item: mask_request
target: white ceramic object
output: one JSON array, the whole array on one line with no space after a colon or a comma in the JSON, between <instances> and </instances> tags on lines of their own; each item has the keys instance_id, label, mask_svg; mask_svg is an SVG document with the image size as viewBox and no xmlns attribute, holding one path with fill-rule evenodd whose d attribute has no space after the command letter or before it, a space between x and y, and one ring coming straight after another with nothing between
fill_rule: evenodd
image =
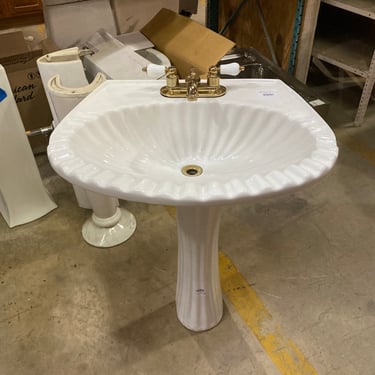
<instances>
[{"instance_id":1,"label":"white ceramic object","mask_svg":"<svg viewBox=\"0 0 375 375\"><path fill-rule=\"evenodd\" d=\"M134 215L126 210L119 207L118 199L101 194L93 193L87 190L80 188L79 185L73 185L77 199L82 208L82 199L87 208L91 208L93 212L83 225L82 234L85 241L94 246L99 247L112 247L120 244L128 240L133 234L136 228L136 221ZM48 92L54 105L59 122L84 98L105 82L106 78L103 73L97 73L95 79L89 84L83 87L69 88L61 84L60 75L52 76L48 82Z\"/></svg>"},{"instance_id":2,"label":"white ceramic object","mask_svg":"<svg viewBox=\"0 0 375 375\"><path fill-rule=\"evenodd\" d=\"M48 37L61 49L79 45L79 43L86 40L99 29L103 28L115 36L116 32L116 24L113 13L110 0L43 0L43 13Z\"/></svg>"},{"instance_id":3,"label":"white ceramic object","mask_svg":"<svg viewBox=\"0 0 375 375\"><path fill-rule=\"evenodd\" d=\"M57 207L48 194L43 185L36 162L26 135L24 127L4 68L0 64L0 167L0 212L9 226L12 227L30 222L39 218L45 215Z\"/></svg>"},{"instance_id":4,"label":"white ceramic object","mask_svg":"<svg viewBox=\"0 0 375 375\"><path fill-rule=\"evenodd\" d=\"M151 62L163 65L170 66L171 64L168 58L163 54L152 47L153 45L142 33L138 32L115 37L103 30L94 34L85 44L90 49L94 51L93 55L89 54L84 57L84 63L88 76L91 77L99 72L103 72L108 79L117 80L147 80L151 78L158 78L166 74L164 69L158 77L150 77L143 69Z\"/></svg>"},{"instance_id":5,"label":"white ceramic object","mask_svg":"<svg viewBox=\"0 0 375 375\"><path fill-rule=\"evenodd\" d=\"M92 191L129 200L158 204L177 205L179 245L178 282L176 295L178 318L187 328L198 331L211 328L220 321L222 313L222 300L218 272L217 245L221 205L261 198L296 189L321 177L333 167L338 154L335 136L323 119L295 92L279 80L226 80L227 95L213 99L200 99L196 102L166 98L159 94L160 83L149 81L108 81L76 107L62 122L51 137L48 153L53 168L65 179ZM191 175L182 173L183 168L195 170L190 164L202 169L202 174Z\"/></svg>"},{"instance_id":6,"label":"white ceramic object","mask_svg":"<svg viewBox=\"0 0 375 375\"><path fill-rule=\"evenodd\" d=\"M50 95L48 87L49 86L48 82L53 76L60 75L61 84L67 87L73 88L84 87L88 85L88 81L85 74L84 67L80 58L78 46L70 49L61 50L41 56L37 60L37 64L49 104L51 112L53 116L54 126L57 126L60 121L63 117L55 108L55 103Z\"/></svg>"},{"instance_id":7,"label":"white ceramic object","mask_svg":"<svg viewBox=\"0 0 375 375\"><path fill-rule=\"evenodd\" d=\"M178 319L187 328L194 331L202 331L214 327L221 319L223 312L223 306L218 265L218 240L220 221L220 206L177 206L178 247L178 264L176 298L176 306Z\"/></svg>"},{"instance_id":8,"label":"white ceramic object","mask_svg":"<svg viewBox=\"0 0 375 375\"><path fill-rule=\"evenodd\" d=\"M105 74L98 72L91 83L87 81L82 63L79 56L79 50L75 47L47 54L39 58L37 62L54 120L54 126L57 126L64 117L85 97L104 82L106 79ZM79 207L90 209L94 211L85 223L82 229L83 238L90 244L97 247L109 247L117 245L129 239L135 230L135 219L133 215L124 209L120 209L118 199L110 198L105 195L97 194L95 196L78 185L72 184ZM107 216L103 216L105 211Z\"/></svg>"},{"instance_id":9,"label":"white ceramic object","mask_svg":"<svg viewBox=\"0 0 375 375\"><path fill-rule=\"evenodd\" d=\"M233 76L237 76L241 71L241 66L237 63L227 63L229 64L224 64L220 66L220 74Z\"/></svg>"},{"instance_id":10,"label":"white ceramic object","mask_svg":"<svg viewBox=\"0 0 375 375\"><path fill-rule=\"evenodd\" d=\"M61 76L57 74L51 77L48 82L47 85L48 94L51 99L59 123L79 102L103 83L107 79L103 73L97 73L93 81L88 84L84 86L74 87L68 87L63 85L61 81Z\"/></svg>"},{"instance_id":11,"label":"white ceramic object","mask_svg":"<svg viewBox=\"0 0 375 375\"><path fill-rule=\"evenodd\" d=\"M112 247L120 244L128 240L133 234L136 228L136 221L134 215L129 211L119 207L119 203L117 198L110 197L85 190L93 211L91 217L87 219L82 228L82 235L86 242L97 247Z\"/></svg>"},{"instance_id":12,"label":"white ceramic object","mask_svg":"<svg viewBox=\"0 0 375 375\"><path fill-rule=\"evenodd\" d=\"M79 51L78 47L75 47L67 49L61 50L44 55L37 59L37 64L53 118L53 126L56 127L64 116L82 100L82 98L74 98L68 101L67 105L61 105L60 101L63 103L67 101L59 96L52 95L49 85L50 79L58 75L60 78L60 85L72 88L86 87L88 84L83 65L79 55ZM87 197L86 191L78 186L73 185L74 190L79 207L90 209L91 205Z\"/></svg>"}]
</instances>

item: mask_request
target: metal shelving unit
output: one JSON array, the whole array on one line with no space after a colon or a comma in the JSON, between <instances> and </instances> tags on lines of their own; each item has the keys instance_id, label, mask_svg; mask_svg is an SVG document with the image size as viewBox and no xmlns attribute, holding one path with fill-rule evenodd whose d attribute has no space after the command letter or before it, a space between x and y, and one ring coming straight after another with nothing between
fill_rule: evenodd
<instances>
[{"instance_id":1,"label":"metal shelving unit","mask_svg":"<svg viewBox=\"0 0 375 375\"><path fill-rule=\"evenodd\" d=\"M322 0L322 2L345 10L362 16L370 18L375 20L375 2L372 0Z\"/></svg>"},{"instance_id":2,"label":"metal shelving unit","mask_svg":"<svg viewBox=\"0 0 375 375\"><path fill-rule=\"evenodd\" d=\"M374 35L365 35L358 33L348 34L344 32L336 32L329 34L325 33L321 35L316 35L315 38L312 52L312 56L320 60L333 65L364 78L365 82L355 118L354 123L358 127L363 121L374 86L375 78L375 39ZM321 2L346 11L375 21L375 0L322 0Z\"/></svg>"},{"instance_id":3,"label":"metal shelving unit","mask_svg":"<svg viewBox=\"0 0 375 375\"><path fill-rule=\"evenodd\" d=\"M219 0L207 0L206 4L206 23L207 27L216 32L218 32L219 12Z\"/></svg>"}]
</instances>

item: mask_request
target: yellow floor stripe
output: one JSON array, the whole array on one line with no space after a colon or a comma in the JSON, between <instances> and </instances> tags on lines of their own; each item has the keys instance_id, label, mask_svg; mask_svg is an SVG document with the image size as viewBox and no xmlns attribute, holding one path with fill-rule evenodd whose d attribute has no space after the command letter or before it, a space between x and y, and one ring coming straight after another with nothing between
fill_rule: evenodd
<instances>
[{"instance_id":1,"label":"yellow floor stripe","mask_svg":"<svg viewBox=\"0 0 375 375\"><path fill-rule=\"evenodd\" d=\"M283 336L279 327L273 320L271 315L255 292L249 285L245 278L240 274L235 266L229 258L221 252L219 256L220 266L221 284L224 292L227 297L234 306L237 312L254 334L268 355L282 374L283 375L317 375L318 373L308 361L293 341Z\"/></svg>"},{"instance_id":2,"label":"yellow floor stripe","mask_svg":"<svg viewBox=\"0 0 375 375\"><path fill-rule=\"evenodd\" d=\"M176 219L176 207L172 206L164 206L164 207L170 216L174 219Z\"/></svg>"},{"instance_id":3,"label":"yellow floor stripe","mask_svg":"<svg viewBox=\"0 0 375 375\"><path fill-rule=\"evenodd\" d=\"M282 375L319 375L293 341L283 336L279 327L273 320L271 315L255 292L249 285L245 278L240 274L235 266L229 258L220 251L219 258L221 284L223 291L235 308L237 312L256 337L270 358L279 370ZM176 211L175 207L169 206L164 207L172 218L176 218Z\"/></svg>"}]
</instances>

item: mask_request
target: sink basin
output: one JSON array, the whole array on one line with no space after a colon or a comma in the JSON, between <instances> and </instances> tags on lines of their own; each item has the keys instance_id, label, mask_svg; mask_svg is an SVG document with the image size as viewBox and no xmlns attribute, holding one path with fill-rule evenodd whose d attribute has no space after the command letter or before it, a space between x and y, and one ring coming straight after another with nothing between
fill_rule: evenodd
<instances>
[{"instance_id":1,"label":"sink basin","mask_svg":"<svg viewBox=\"0 0 375 375\"><path fill-rule=\"evenodd\" d=\"M333 167L338 154L335 136L329 127L301 97L279 80L226 80L227 95L213 99L200 99L196 102L162 97L159 93L161 83L157 81L108 81L83 100L59 125L51 136L48 153L52 167L65 179L90 191L123 199L155 204L177 205L179 252L179 266L176 297L178 318L186 327L197 331L211 328L221 320L222 302L217 263L217 243L221 206L245 200L257 199L298 188L321 177Z\"/></svg>"}]
</instances>

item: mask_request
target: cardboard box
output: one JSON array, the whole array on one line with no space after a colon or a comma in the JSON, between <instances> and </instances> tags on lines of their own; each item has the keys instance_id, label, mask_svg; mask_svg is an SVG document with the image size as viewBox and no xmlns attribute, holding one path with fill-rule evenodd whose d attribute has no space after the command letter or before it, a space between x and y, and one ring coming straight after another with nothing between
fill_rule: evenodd
<instances>
[{"instance_id":1,"label":"cardboard box","mask_svg":"<svg viewBox=\"0 0 375 375\"><path fill-rule=\"evenodd\" d=\"M43 54L42 49L33 50L29 50L23 36L23 33L19 31L4 34L0 34L0 64L5 68L13 93L19 111L26 131L27 130L50 126L52 121L52 117L40 76L36 63L37 58ZM48 143L47 137L41 134L40 136L30 137L29 140L34 153L40 152L45 150Z\"/></svg>"},{"instance_id":2,"label":"cardboard box","mask_svg":"<svg viewBox=\"0 0 375 375\"><path fill-rule=\"evenodd\" d=\"M189 18L180 15L168 9L161 9L140 31L154 44L156 49L160 51L166 55L177 69L181 77L185 78L189 72L191 67L195 67L201 76L206 76L210 66L216 65L221 58L230 50L234 47L235 43L194 21Z\"/></svg>"}]
</instances>

